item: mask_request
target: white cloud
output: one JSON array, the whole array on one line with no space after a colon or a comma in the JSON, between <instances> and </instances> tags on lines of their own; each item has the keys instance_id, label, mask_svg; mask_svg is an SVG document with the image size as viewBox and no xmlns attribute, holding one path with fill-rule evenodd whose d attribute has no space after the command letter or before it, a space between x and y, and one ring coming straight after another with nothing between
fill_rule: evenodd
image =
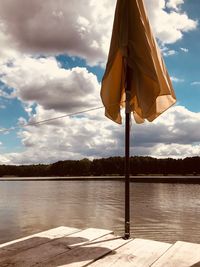
<instances>
[{"instance_id":1,"label":"white cloud","mask_svg":"<svg viewBox=\"0 0 200 267\"><path fill-rule=\"evenodd\" d=\"M10 154L9 156L5 155L6 156L0 155L0 162L3 164L10 164L11 160L10 159Z\"/></svg>"},{"instance_id":2,"label":"white cloud","mask_svg":"<svg viewBox=\"0 0 200 267\"><path fill-rule=\"evenodd\" d=\"M178 77L171 76L170 79L174 82L184 82L184 79L176 78Z\"/></svg>"},{"instance_id":3,"label":"white cloud","mask_svg":"<svg viewBox=\"0 0 200 267\"><path fill-rule=\"evenodd\" d=\"M86 157L91 158L115 156L119 155L124 156L124 125L118 125L105 118L103 110L88 113L79 117L69 117L57 121L53 121L43 125L35 127L31 126L27 127L20 131L19 135L24 146L24 152L7 154L1 155L10 163L20 164L25 163L54 162L58 160L73 159L80 159ZM133 124L133 130L131 130L131 152L134 155L148 155L156 157L182 157L199 155L200 149L200 139L199 135L200 129L200 113L192 112L181 106L175 106L170 109L152 123L147 122L142 125ZM39 104L36 109L34 120L39 120L52 117L61 114L52 110L45 111Z\"/></svg>"},{"instance_id":4,"label":"white cloud","mask_svg":"<svg viewBox=\"0 0 200 267\"><path fill-rule=\"evenodd\" d=\"M150 1L146 0L145 2L146 4L150 19L153 28L156 36L160 41L166 44L174 43L182 38L184 33L193 30L197 28L198 22L189 18L187 14L176 9L169 12L168 13L165 9L165 1L163 0L152 0ZM172 3L174 8L178 6L178 2L181 2L179 1L171 1L170 8L172 8Z\"/></svg>"},{"instance_id":5,"label":"white cloud","mask_svg":"<svg viewBox=\"0 0 200 267\"><path fill-rule=\"evenodd\" d=\"M5 109L7 107L3 104L0 104L0 109Z\"/></svg>"},{"instance_id":6,"label":"white cloud","mask_svg":"<svg viewBox=\"0 0 200 267\"><path fill-rule=\"evenodd\" d=\"M181 46L180 50L186 53L190 52L188 51L190 50L186 48L182 48Z\"/></svg>"},{"instance_id":7,"label":"white cloud","mask_svg":"<svg viewBox=\"0 0 200 267\"><path fill-rule=\"evenodd\" d=\"M168 0L166 4L167 7L170 8L177 10L179 10L180 5L184 4L184 0Z\"/></svg>"},{"instance_id":8,"label":"white cloud","mask_svg":"<svg viewBox=\"0 0 200 267\"><path fill-rule=\"evenodd\" d=\"M164 56L171 56L176 54L176 51L174 50L170 50L164 54L166 55Z\"/></svg>"},{"instance_id":9,"label":"white cloud","mask_svg":"<svg viewBox=\"0 0 200 267\"><path fill-rule=\"evenodd\" d=\"M191 83L191 85L195 86L198 85L196 86L200 85L200 81L195 81Z\"/></svg>"},{"instance_id":10,"label":"white cloud","mask_svg":"<svg viewBox=\"0 0 200 267\"><path fill-rule=\"evenodd\" d=\"M175 144L165 145L161 144L155 148L155 152L151 154L153 155L152 156L156 155L156 157L165 158L169 157L176 158L183 158L188 157L199 156L200 152L200 145L198 144L191 146L193 145L187 144Z\"/></svg>"},{"instance_id":11,"label":"white cloud","mask_svg":"<svg viewBox=\"0 0 200 267\"><path fill-rule=\"evenodd\" d=\"M115 1L100 0L100 4L93 0L73 0L73 4L64 0L60 0L59 2L52 0L44 1L36 0L32 1L20 0L16 0L8 1L0 0L1 9L0 10L0 17L2 25L2 29L5 36L9 35L11 43L15 44L15 49L24 53L49 54L53 55L63 53L67 53L71 56L78 56L86 59L90 64L94 64L106 61L105 60L108 48L111 30Z\"/></svg>"},{"instance_id":12,"label":"white cloud","mask_svg":"<svg viewBox=\"0 0 200 267\"><path fill-rule=\"evenodd\" d=\"M99 64L105 64L106 56L108 52L113 20L115 6L116 0L102 0L98 2L94 0L73 0L73 4L68 1L60 0L59 2L52 0L45 1L35 0L28 1L24 0L16 0L8 1L0 0L1 9L0 10L0 37L1 45L0 58L5 60L7 58L11 59L20 53L53 55L57 54L66 53L71 56L76 56L84 58L90 65ZM165 0L147 0L145 1L153 29L158 39L163 43L173 43L182 38L184 33L193 30L197 27L197 22L189 18L187 14L174 8L180 5L182 1L169 1L168 6L174 10L167 13L165 9Z\"/></svg>"},{"instance_id":13,"label":"white cloud","mask_svg":"<svg viewBox=\"0 0 200 267\"><path fill-rule=\"evenodd\" d=\"M87 71L87 69L78 67L68 70L61 68L55 58L33 58L25 56L11 63L13 65L5 65L1 66L1 80L8 86L14 90L10 93L10 97L17 97L22 101L26 103L33 104L33 103L40 104L45 109L52 109L64 112L71 112L96 106L100 99L99 94L100 91L99 84L95 75Z\"/></svg>"},{"instance_id":14,"label":"white cloud","mask_svg":"<svg viewBox=\"0 0 200 267\"><path fill-rule=\"evenodd\" d=\"M178 53L174 50L171 50L166 47L165 46L163 50L162 48L162 52L165 57L176 55Z\"/></svg>"},{"instance_id":15,"label":"white cloud","mask_svg":"<svg viewBox=\"0 0 200 267\"><path fill-rule=\"evenodd\" d=\"M19 133L19 135L25 148L24 152L7 154L7 159L16 164L27 163L52 162L63 159L79 159L83 157L88 157L88 158L101 156L105 155L109 155L111 146L113 150L118 151L117 146L114 150L117 141L112 139L112 131L106 128L109 125L113 125L110 121L104 118L103 111L102 109L101 112L94 112L94 111L86 116L83 115L78 117L69 117L59 120L50 122L47 124L35 127L31 126L27 127ZM62 114L51 110L46 111L41 106L37 106L36 110L36 114L33 121L58 116ZM119 125L114 125L114 129L120 127Z\"/></svg>"},{"instance_id":16,"label":"white cloud","mask_svg":"<svg viewBox=\"0 0 200 267\"><path fill-rule=\"evenodd\" d=\"M11 35L6 31L6 27L5 26L1 21L1 15L0 17L0 42L1 46L0 55L0 63L5 63L12 59L17 57L18 56L18 52L13 42L13 39Z\"/></svg>"}]
</instances>

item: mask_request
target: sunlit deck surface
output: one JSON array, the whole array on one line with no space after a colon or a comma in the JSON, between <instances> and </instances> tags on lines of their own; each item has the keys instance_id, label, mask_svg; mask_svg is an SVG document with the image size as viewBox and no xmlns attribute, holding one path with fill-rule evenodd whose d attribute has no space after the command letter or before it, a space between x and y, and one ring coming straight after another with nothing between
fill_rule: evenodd
<instances>
[{"instance_id":1,"label":"sunlit deck surface","mask_svg":"<svg viewBox=\"0 0 200 267\"><path fill-rule=\"evenodd\" d=\"M101 229L90 228L83 230L61 226L56 228L6 243L0 245L0 267L11 266L17 266L21 267L34 266L77 266L75 267L88 266L94 267L103 266L114 266L123 267L127 266L138 267L187 267L191 266L195 267L200 266L200 244L189 243L179 241L174 244L163 243L156 241L141 239L133 239L125 240L119 236L115 236L112 231Z\"/></svg>"}]
</instances>

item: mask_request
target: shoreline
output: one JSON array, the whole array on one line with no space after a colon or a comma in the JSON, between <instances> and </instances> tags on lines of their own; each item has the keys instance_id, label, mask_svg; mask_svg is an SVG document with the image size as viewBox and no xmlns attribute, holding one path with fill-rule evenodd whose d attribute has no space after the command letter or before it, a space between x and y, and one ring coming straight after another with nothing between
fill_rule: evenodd
<instances>
[{"instance_id":1,"label":"shoreline","mask_svg":"<svg viewBox=\"0 0 200 267\"><path fill-rule=\"evenodd\" d=\"M60 177L56 176L58 177L2 177L1 176L0 181L10 181L8 182L15 181L120 181L124 182L124 176L78 176L69 177L71 176L64 177ZM190 175L186 176L176 175L169 175L165 176L159 175L160 176L154 175L145 175L143 176L130 176L130 182L141 183L173 183L194 184L200 184L200 176L194 176Z\"/></svg>"}]
</instances>

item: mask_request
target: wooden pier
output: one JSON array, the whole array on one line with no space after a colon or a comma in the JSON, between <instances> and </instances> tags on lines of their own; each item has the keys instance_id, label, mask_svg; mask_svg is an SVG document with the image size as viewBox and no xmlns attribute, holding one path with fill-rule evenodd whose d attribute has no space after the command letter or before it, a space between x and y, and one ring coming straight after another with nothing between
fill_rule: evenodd
<instances>
[{"instance_id":1,"label":"wooden pier","mask_svg":"<svg viewBox=\"0 0 200 267\"><path fill-rule=\"evenodd\" d=\"M86 266L97 267L110 267L108 266L124 267L128 266L135 267L195 267L200 266L200 244L196 244L178 241L174 244L163 243L156 241L141 239L133 239L125 240L118 236L116 236L109 230L90 228L83 230L61 226L56 228L3 244L0 244L0 267L27 267L31 266L44 267L55 267L59 266L78 267Z\"/></svg>"}]
</instances>

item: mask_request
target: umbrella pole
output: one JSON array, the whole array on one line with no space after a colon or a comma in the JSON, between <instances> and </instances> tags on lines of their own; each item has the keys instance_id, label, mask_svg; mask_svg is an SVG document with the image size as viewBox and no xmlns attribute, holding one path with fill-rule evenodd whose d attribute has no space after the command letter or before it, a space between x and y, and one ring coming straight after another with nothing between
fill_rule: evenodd
<instances>
[{"instance_id":1,"label":"umbrella pole","mask_svg":"<svg viewBox=\"0 0 200 267\"><path fill-rule=\"evenodd\" d=\"M131 238L130 237L130 111L130 94L129 75L129 68L127 65L126 70L126 98L125 117L125 234L124 238L127 239Z\"/></svg>"}]
</instances>

